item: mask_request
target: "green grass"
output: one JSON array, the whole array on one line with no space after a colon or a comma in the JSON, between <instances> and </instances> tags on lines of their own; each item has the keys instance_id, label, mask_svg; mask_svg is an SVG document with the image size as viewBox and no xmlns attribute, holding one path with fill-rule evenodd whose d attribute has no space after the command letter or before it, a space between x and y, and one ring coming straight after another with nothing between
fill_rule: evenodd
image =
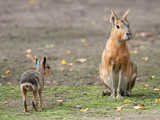
<instances>
[{"instance_id":1,"label":"green grass","mask_svg":"<svg viewBox=\"0 0 160 120\"><path fill-rule=\"evenodd\" d=\"M88 116L103 116L107 114L112 115L120 114L114 109L119 106L123 106L123 108L121 112L128 112L143 111L141 110L135 110L134 107L137 104L144 104L146 110L150 110L154 108L160 107L160 103L157 103L155 100L159 98L160 94L160 92L156 92L153 90L152 81L147 83L151 85L148 87L144 87L142 83L138 82L133 90L132 95L133 96L128 97L124 97L124 99L122 100L114 100L107 96L103 97L101 95L103 88L102 86L84 86L78 87L60 86L48 87L44 89L43 94L43 103L44 101L43 108L43 112L36 112L32 109L31 102L31 95L29 92L28 103L28 109L31 111L28 113L23 113L23 108L20 90L18 86L0 86L0 102L8 101L8 104L0 104L0 120L21 120L25 119L28 120L39 119L43 119L47 118L48 120L53 119L59 120L66 119L81 120L81 119L85 120L89 119ZM79 109L84 109L88 107L88 111L83 113L79 111L81 110ZM58 99L62 99L63 100L63 104L59 104L56 100ZM126 99L130 101L126 103L124 103L124 102ZM158 80L154 79L156 80L151 80L155 82L154 83ZM160 88L160 85L155 87Z\"/></svg>"}]
</instances>

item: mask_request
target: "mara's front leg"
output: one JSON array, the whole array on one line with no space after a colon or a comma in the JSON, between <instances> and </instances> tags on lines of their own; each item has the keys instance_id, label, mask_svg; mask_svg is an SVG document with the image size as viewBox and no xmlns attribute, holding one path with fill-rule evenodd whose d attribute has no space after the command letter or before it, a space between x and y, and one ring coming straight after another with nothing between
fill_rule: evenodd
<instances>
[{"instance_id":1,"label":"mara's front leg","mask_svg":"<svg viewBox=\"0 0 160 120\"><path fill-rule=\"evenodd\" d=\"M117 97L118 99L122 99L123 97L121 95L122 82L123 77L122 73L122 69L121 71L120 69L119 74L118 86L117 91Z\"/></svg>"},{"instance_id":2,"label":"mara's front leg","mask_svg":"<svg viewBox=\"0 0 160 120\"><path fill-rule=\"evenodd\" d=\"M111 77L112 84L111 87L111 97L114 98L115 98L115 96L116 94L115 95L116 90L116 86L114 85L116 85L115 81L116 83L115 78L114 74L116 73L113 73L113 66L112 66L110 74L112 75L110 75Z\"/></svg>"}]
</instances>

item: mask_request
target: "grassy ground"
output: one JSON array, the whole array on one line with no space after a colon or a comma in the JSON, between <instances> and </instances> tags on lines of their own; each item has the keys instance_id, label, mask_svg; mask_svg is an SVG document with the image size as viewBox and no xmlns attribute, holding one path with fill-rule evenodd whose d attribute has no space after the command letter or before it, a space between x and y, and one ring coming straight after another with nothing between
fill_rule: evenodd
<instances>
[{"instance_id":1,"label":"grassy ground","mask_svg":"<svg viewBox=\"0 0 160 120\"><path fill-rule=\"evenodd\" d=\"M69 120L121 120L156 120L160 118L160 109L159 111L160 100L155 100L160 98L160 84L159 80L160 72L159 65L160 67L160 48L159 50L160 42L159 7L160 1L157 0L153 2L146 0L120 0L116 1L102 0L44 0L0 0L0 55L0 120L37 120L41 119L52 120L60 120L64 119ZM104 20L104 16L109 17L111 8L118 10L122 15L129 7L131 11L128 18L133 33L134 39L127 43L131 54L132 61L136 63L138 67L138 77L136 85L130 97L126 97L122 100L111 100L108 96L102 97L101 94L103 88L99 79L98 67L100 63L101 55L110 32L111 28L110 24ZM32 110L31 101L31 94L29 94L28 105L30 112L28 113L23 113L23 108L21 94L18 85L20 75L25 71L33 67L32 61L26 57L26 50L31 48L31 54L38 57L47 56L50 65L53 71L53 74L47 78L45 84L46 86L43 92L43 106L44 110L40 113ZM81 58L86 59L86 62L81 63L76 61ZM65 59L68 64L64 65L61 64L61 59ZM117 106L123 109L119 112L115 111ZM81 109L85 109L88 108L87 112L80 112ZM140 105L140 109L134 109L136 105ZM61 104L56 100L63 100L63 104ZM7 69L11 72L6 73Z\"/></svg>"},{"instance_id":2,"label":"grassy ground","mask_svg":"<svg viewBox=\"0 0 160 120\"><path fill-rule=\"evenodd\" d=\"M46 118L49 120L52 119L67 120L71 119L76 120L87 120L94 119L99 118L97 119L102 119L106 118L111 119L115 117L120 116L120 114L127 112L128 114L134 112L151 111L154 107L154 109L160 107L160 103L155 100L159 98L160 94L159 92L154 91L154 88L151 83L152 82L154 81L154 84L158 80L154 79L151 79L153 80L149 82L144 84L141 82L133 91L133 93L131 97L126 97L125 96L123 100L114 100L107 96L103 97L102 98L101 93L103 89L101 86L86 86L76 87L62 86L46 87L43 92L43 112L36 112L32 109L31 102L31 94L28 95L28 109L31 111L28 113L23 113L23 108L21 96L19 87L17 86L1 86L0 89L1 93L0 94L0 119L3 120L10 120L8 119L17 120L27 120L38 119L42 120ZM144 105L141 110L133 108L139 104L143 104ZM116 107L122 107L122 111L121 109L119 113L116 109ZM85 109L87 108L89 109L85 112L80 112L80 110ZM63 100L62 104L57 101L58 100ZM160 88L160 84L159 86L156 86L156 88Z\"/></svg>"}]
</instances>

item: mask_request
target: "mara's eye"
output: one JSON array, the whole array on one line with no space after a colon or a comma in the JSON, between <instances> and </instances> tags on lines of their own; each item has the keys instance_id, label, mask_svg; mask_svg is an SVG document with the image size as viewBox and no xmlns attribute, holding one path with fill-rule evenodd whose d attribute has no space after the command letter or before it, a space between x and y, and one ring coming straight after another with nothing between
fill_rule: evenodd
<instances>
[{"instance_id":1,"label":"mara's eye","mask_svg":"<svg viewBox=\"0 0 160 120\"><path fill-rule=\"evenodd\" d=\"M121 27L118 25L116 25L117 29L119 29Z\"/></svg>"}]
</instances>

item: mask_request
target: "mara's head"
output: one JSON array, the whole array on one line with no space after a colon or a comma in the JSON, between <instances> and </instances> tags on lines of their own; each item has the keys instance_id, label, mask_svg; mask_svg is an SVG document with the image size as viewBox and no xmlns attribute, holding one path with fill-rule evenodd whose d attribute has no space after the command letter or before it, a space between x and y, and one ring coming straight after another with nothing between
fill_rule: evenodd
<instances>
[{"instance_id":1,"label":"mara's head","mask_svg":"<svg viewBox=\"0 0 160 120\"><path fill-rule=\"evenodd\" d=\"M43 72L44 75L49 75L51 73L51 69L49 64L47 63L47 59L45 55L42 59L43 60L38 60L40 59L36 58L35 66L36 64L36 69L41 72Z\"/></svg>"},{"instance_id":2,"label":"mara's head","mask_svg":"<svg viewBox=\"0 0 160 120\"><path fill-rule=\"evenodd\" d=\"M122 17L119 17L117 13L115 12L117 11L111 10L111 13L110 22L112 25L112 33L116 34L117 37L121 40L130 40L132 36L132 34L130 30L129 22L128 22L127 18L129 11L129 10L126 11Z\"/></svg>"}]
</instances>

